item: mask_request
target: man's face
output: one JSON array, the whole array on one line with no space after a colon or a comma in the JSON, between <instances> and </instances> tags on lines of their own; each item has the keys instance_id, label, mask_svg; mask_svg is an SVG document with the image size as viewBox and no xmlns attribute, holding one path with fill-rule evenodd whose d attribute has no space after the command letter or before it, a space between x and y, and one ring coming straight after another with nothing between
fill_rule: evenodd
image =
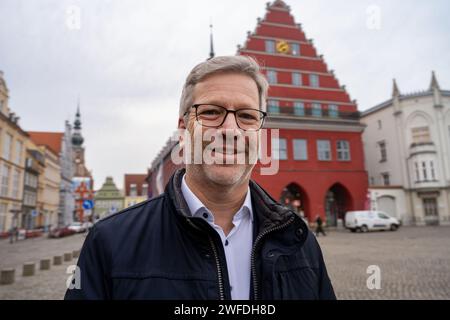
<instances>
[{"instance_id":1,"label":"man's face","mask_svg":"<svg viewBox=\"0 0 450 320\"><path fill-rule=\"evenodd\" d=\"M222 163L205 164L203 160L201 164L189 164L186 166L188 173L190 169L198 178L207 180L220 185L234 185L248 179L255 164L249 163L248 158L250 153L257 154L258 133L254 132L250 133L246 130L245 134L238 126L236 122L235 115L231 113L228 114L222 126L218 128L211 128L205 127L196 121L195 110L191 107L187 127L193 141L191 150L195 152L194 145L199 142L194 140L200 137L194 134L194 130L200 131L204 137L207 132L211 136L211 132L223 138L224 149L208 149L208 145L211 146L211 140L203 141L202 146L202 153L206 150L217 159L223 159ZM246 75L231 73L211 75L194 87L193 104L211 104L218 105L230 110L237 110L245 108L250 108L259 110L259 96L257 87L255 81ZM244 163L237 161L245 154L246 161ZM248 143L251 140L257 143ZM243 139L244 133L247 138ZM240 144L236 142L240 139ZM245 141L245 145L241 142ZM239 145L244 147L239 148Z\"/></svg>"}]
</instances>

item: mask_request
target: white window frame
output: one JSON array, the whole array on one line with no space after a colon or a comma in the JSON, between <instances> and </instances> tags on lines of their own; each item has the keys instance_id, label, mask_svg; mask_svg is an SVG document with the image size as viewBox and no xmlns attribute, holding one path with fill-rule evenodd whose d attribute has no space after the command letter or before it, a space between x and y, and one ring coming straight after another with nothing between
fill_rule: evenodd
<instances>
[{"instance_id":1,"label":"white window frame","mask_svg":"<svg viewBox=\"0 0 450 320\"><path fill-rule=\"evenodd\" d=\"M300 56L301 54L301 45L298 43L291 43L291 54L295 56Z\"/></svg>"},{"instance_id":2,"label":"white window frame","mask_svg":"<svg viewBox=\"0 0 450 320\"><path fill-rule=\"evenodd\" d=\"M270 99L272 100L268 100L267 105L267 110L269 114L279 114L280 112L280 110L279 101L277 100Z\"/></svg>"},{"instance_id":3,"label":"white window frame","mask_svg":"<svg viewBox=\"0 0 450 320\"><path fill-rule=\"evenodd\" d=\"M302 74L298 72L293 72L291 76L292 76L292 85L295 86L302 86Z\"/></svg>"},{"instance_id":4,"label":"white window frame","mask_svg":"<svg viewBox=\"0 0 450 320\"><path fill-rule=\"evenodd\" d=\"M307 161L308 159L308 147L307 140L305 139L293 139L293 150L294 156L293 154L293 159L299 161Z\"/></svg>"},{"instance_id":5,"label":"white window frame","mask_svg":"<svg viewBox=\"0 0 450 320\"><path fill-rule=\"evenodd\" d=\"M328 113L329 117L336 118L340 117L339 116L339 110L338 105L334 104L330 104L328 107Z\"/></svg>"},{"instance_id":6,"label":"white window frame","mask_svg":"<svg viewBox=\"0 0 450 320\"><path fill-rule=\"evenodd\" d=\"M416 144L427 143L431 142L431 134L429 126L424 126L420 127L416 127L411 129L412 138L412 142Z\"/></svg>"},{"instance_id":7,"label":"white window frame","mask_svg":"<svg viewBox=\"0 0 450 320\"><path fill-rule=\"evenodd\" d=\"M304 103L299 101L295 101L294 104L294 114L298 116L305 116L305 105Z\"/></svg>"},{"instance_id":8,"label":"white window frame","mask_svg":"<svg viewBox=\"0 0 450 320\"><path fill-rule=\"evenodd\" d=\"M319 103L313 103L311 104L312 112L312 116L317 117L322 117L322 105Z\"/></svg>"},{"instance_id":9,"label":"white window frame","mask_svg":"<svg viewBox=\"0 0 450 320\"><path fill-rule=\"evenodd\" d=\"M23 142L19 140L16 140L15 149L15 158L14 160L16 164L21 165L22 158Z\"/></svg>"},{"instance_id":10,"label":"white window frame","mask_svg":"<svg viewBox=\"0 0 450 320\"><path fill-rule=\"evenodd\" d=\"M317 140L316 145L317 143L317 155L318 161L331 161L332 159L331 148L331 144L330 140L325 140L319 139L321 140Z\"/></svg>"},{"instance_id":11,"label":"white window frame","mask_svg":"<svg viewBox=\"0 0 450 320\"><path fill-rule=\"evenodd\" d=\"M275 54L276 50L276 48L275 50L276 45L274 40L265 40L265 50L266 52L271 54Z\"/></svg>"},{"instance_id":12,"label":"white window frame","mask_svg":"<svg viewBox=\"0 0 450 320\"><path fill-rule=\"evenodd\" d=\"M9 196L9 183L11 172L11 167L5 164L4 163L1 169L1 179L0 192L0 196L7 197Z\"/></svg>"},{"instance_id":13,"label":"white window frame","mask_svg":"<svg viewBox=\"0 0 450 320\"><path fill-rule=\"evenodd\" d=\"M283 138L272 138L271 143L271 153L272 159L277 160L287 160L288 156L287 155L287 139Z\"/></svg>"},{"instance_id":14,"label":"white window frame","mask_svg":"<svg viewBox=\"0 0 450 320\"><path fill-rule=\"evenodd\" d=\"M12 192L12 197L16 199L20 198L20 181L21 173L19 169L14 169L13 172Z\"/></svg>"},{"instance_id":15,"label":"white window frame","mask_svg":"<svg viewBox=\"0 0 450 320\"><path fill-rule=\"evenodd\" d=\"M317 88L321 87L320 86L320 80L319 75L315 74L309 74L309 77L310 87Z\"/></svg>"},{"instance_id":16,"label":"white window frame","mask_svg":"<svg viewBox=\"0 0 450 320\"><path fill-rule=\"evenodd\" d=\"M336 141L337 159L339 161L351 161L351 155L350 146L350 142L347 140L338 140Z\"/></svg>"},{"instance_id":17,"label":"white window frame","mask_svg":"<svg viewBox=\"0 0 450 320\"><path fill-rule=\"evenodd\" d=\"M143 185L142 183L141 196L148 196L148 185L149 184L145 183Z\"/></svg>"},{"instance_id":18,"label":"white window frame","mask_svg":"<svg viewBox=\"0 0 450 320\"><path fill-rule=\"evenodd\" d=\"M267 79L269 84L276 84L278 83L277 76L277 71L273 70L267 70Z\"/></svg>"},{"instance_id":19,"label":"white window frame","mask_svg":"<svg viewBox=\"0 0 450 320\"><path fill-rule=\"evenodd\" d=\"M430 171L431 179L432 181L436 181L437 180L436 177L436 172L434 164L434 161L432 160L430 160Z\"/></svg>"},{"instance_id":20,"label":"white window frame","mask_svg":"<svg viewBox=\"0 0 450 320\"><path fill-rule=\"evenodd\" d=\"M13 141L13 137L10 133L6 132L5 135L5 139L3 142L3 152L2 150L3 158L5 158L7 160L11 160L11 150Z\"/></svg>"},{"instance_id":21,"label":"white window frame","mask_svg":"<svg viewBox=\"0 0 450 320\"><path fill-rule=\"evenodd\" d=\"M136 197L138 195L137 184L133 183L131 183L130 186L130 196L132 197Z\"/></svg>"}]
</instances>

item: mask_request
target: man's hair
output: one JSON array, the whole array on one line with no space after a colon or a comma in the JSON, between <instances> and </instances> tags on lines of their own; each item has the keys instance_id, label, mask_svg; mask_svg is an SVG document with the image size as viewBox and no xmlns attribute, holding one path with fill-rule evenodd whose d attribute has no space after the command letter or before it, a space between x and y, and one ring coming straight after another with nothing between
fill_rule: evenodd
<instances>
[{"instance_id":1,"label":"man's hair","mask_svg":"<svg viewBox=\"0 0 450 320\"><path fill-rule=\"evenodd\" d=\"M193 104L193 93L196 84L202 81L209 76L222 73L236 73L246 75L253 79L257 85L259 96L259 106L261 110L266 111L266 100L268 88L269 86L267 80L261 72L260 67L256 60L248 56L219 56L203 62L195 66L188 76L184 85L180 101L179 114L180 119Z\"/></svg>"}]
</instances>

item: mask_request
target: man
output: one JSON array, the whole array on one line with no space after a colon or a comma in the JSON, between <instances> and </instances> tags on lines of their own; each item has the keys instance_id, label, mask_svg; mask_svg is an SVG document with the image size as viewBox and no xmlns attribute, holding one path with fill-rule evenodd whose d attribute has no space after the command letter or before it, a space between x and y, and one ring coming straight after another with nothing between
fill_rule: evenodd
<instances>
[{"instance_id":1,"label":"man","mask_svg":"<svg viewBox=\"0 0 450 320\"><path fill-rule=\"evenodd\" d=\"M87 237L78 262L82 289L68 289L65 299L336 299L328 276L319 245L302 220L290 210L278 204L250 178L255 162L249 160L256 147L249 142L257 138L265 116L264 111L268 85L257 64L253 59L243 56L215 57L196 66L189 75L183 88L178 124L180 130L186 129L189 133L179 142L186 154L195 149L196 132L203 134L212 130L216 139L225 138L225 148L211 148L201 141L201 151L209 151L210 157L225 161L206 164L193 161L195 154L187 156L186 169L178 170L171 178L162 195L108 217L97 223ZM247 162L230 164L229 160L235 160L242 154L246 155ZM245 135L245 147L236 147L235 143Z\"/></svg>"}]
</instances>

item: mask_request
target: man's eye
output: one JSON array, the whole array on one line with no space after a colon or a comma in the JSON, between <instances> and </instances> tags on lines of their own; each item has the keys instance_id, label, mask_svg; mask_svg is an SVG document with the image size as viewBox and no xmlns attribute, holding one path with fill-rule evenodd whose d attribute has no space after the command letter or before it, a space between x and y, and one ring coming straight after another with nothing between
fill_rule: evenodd
<instances>
[{"instance_id":1,"label":"man's eye","mask_svg":"<svg viewBox=\"0 0 450 320\"><path fill-rule=\"evenodd\" d=\"M216 110L210 109L212 110L203 110L199 113L202 115L218 115L221 113L217 110Z\"/></svg>"},{"instance_id":2,"label":"man's eye","mask_svg":"<svg viewBox=\"0 0 450 320\"><path fill-rule=\"evenodd\" d=\"M257 120L257 118L255 114L247 113L240 113L239 116L239 118L247 120Z\"/></svg>"}]
</instances>

